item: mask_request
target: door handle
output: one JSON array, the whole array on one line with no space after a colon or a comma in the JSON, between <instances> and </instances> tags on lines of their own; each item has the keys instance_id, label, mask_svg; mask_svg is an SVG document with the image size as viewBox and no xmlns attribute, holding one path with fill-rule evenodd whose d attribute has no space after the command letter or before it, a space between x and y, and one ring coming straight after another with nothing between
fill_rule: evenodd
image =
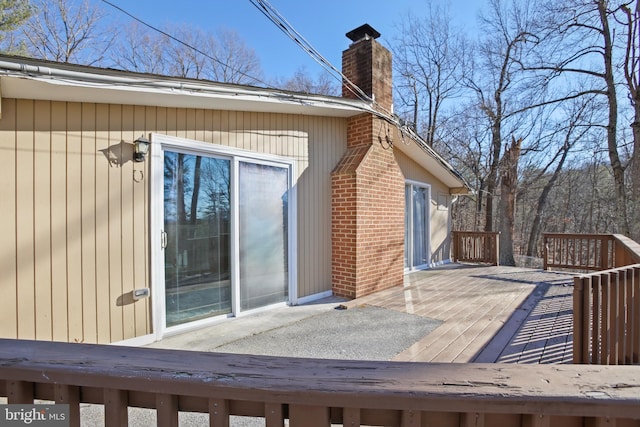
<instances>
[{"instance_id":1,"label":"door handle","mask_svg":"<svg viewBox=\"0 0 640 427\"><path fill-rule=\"evenodd\" d=\"M168 242L167 243L168 237L167 239L167 234L165 231L161 230L161 247L162 249L166 249Z\"/></svg>"}]
</instances>

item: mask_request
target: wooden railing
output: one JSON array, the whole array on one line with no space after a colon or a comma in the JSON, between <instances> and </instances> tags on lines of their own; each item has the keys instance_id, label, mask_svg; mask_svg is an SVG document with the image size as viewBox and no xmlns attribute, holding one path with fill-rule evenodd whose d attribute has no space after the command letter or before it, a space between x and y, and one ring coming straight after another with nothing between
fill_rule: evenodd
<instances>
[{"instance_id":1,"label":"wooden railing","mask_svg":"<svg viewBox=\"0 0 640 427\"><path fill-rule=\"evenodd\" d=\"M622 235L592 234L587 235L573 234L558 234L544 233L544 269L570 269L576 271L596 271L592 273L574 277L573 308L573 355L574 363L596 364L640 364L640 245L632 240Z\"/></svg>"},{"instance_id":2,"label":"wooden railing","mask_svg":"<svg viewBox=\"0 0 640 427\"><path fill-rule=\"evenodd\" d=\"M640 264L574 277L574 305L574 342L573 355L574 363L599 364L640 364Z\"/></svg>"},{"instance_id":3,"label":"wooden railing","mask_svg":"<svg viewBox=\"0 0 640 427\"><path fill-rule=\"evenodd\" d=\"M544 250L543 259L544 269L569 269L585 271L600 271L632 264L640 263L640 245L627 237L616 234L580 234L544 233Z\"/></svg>"},{"instance_id":4,"label":"wooden railing","mask_svg":"<svg viewBox=\"0 0 640 427\"><path fill-rule=\"evenodd\" d=\"M80 402L104 405L104 424L108 426L128 425L128 407L151 408L157 412L157 426L178 426L178 411L207 413L211 426L228 426L230 414L264 418L268 427L282 427L286 418L291 426L328 427L332 422L350 426L486 426L640 425L640 377L636 367L625 366L469 364L442 364L324 360L210 353L81 344L10 340L0 340L0 394L14 404L30 404L37 398L70 405L70 426L79 426L81 417Z\"/></svg>"},{"instance_id":5,"label":"wooden railing","mask_svg":"<svg viewBox=\"0 0 640 427\"><path fill-rule=\"evenodd\" d=\"M453 261L456 262L460 261L464 262L485 263L498 266L499 262L499 233L495 232L478 232L452 231L453 243Z\"/></svg>"}]
</instances>

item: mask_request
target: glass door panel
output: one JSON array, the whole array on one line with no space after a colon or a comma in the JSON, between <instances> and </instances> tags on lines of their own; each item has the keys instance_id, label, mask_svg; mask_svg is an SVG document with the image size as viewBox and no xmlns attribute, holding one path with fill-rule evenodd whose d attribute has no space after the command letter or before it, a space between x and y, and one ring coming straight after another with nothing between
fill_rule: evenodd
<instances>
[{"instance_id":1,"label":"glass door panel","mask_svg":"<svg viewBox=\"0 0 640 427\"><path fill-rule=\"evenodd\" d=\"M167 234L167 245L165 249L165 295L166 325L171 326L231 312L230 247L230 160L164 151L164 229Z\"/></svg>"},{"instance_id":2,"label":"glass door panel","mask_svg":"<svg viewBox=\"0 0 640 427\"><path fill-rule=\"evenodd\" d=\"M428 246L427 245L427 198L426 189L424 188L413 186L413 221L412 225L413 257L412 267L424 265L428 262L427 253Z\"/></svg>"},{"instance_id":3,"label":"glass door panel","mask_svg":"<svg viewBox=\"0 0 640 427\"><path fill-rule=\"evenodd\" d=\"M411 234L411 209L412 204L411 199L411 185L405 185L405 236L404 267L408 268L412 267L410 261L412 252L411 247L412 243Z\"/></svg>"},{"instance_id":4,"label":"glass door panel","mask_svg":"<svg viewBox=\"0 0 640 427\"><path fill-rule=\"evenodd\" d=\"M406 184L405 189L405 268L410 269L423 266L428 264L430 260L429 247L429 198L429 188L410 184Z\"/></svg>"},{"instance_id":5,"label":"glass door panel","mask_svg":"<svg viewBox=\"0 0 640 427\"><path fill-rule=\"evenodd\" d=\"M239 244L240 310L246 310L288 300L288 267L287 263L288 241L288 190L289 172L287 168L251 163L239 162Z\"/></svg>"}]
</instances>

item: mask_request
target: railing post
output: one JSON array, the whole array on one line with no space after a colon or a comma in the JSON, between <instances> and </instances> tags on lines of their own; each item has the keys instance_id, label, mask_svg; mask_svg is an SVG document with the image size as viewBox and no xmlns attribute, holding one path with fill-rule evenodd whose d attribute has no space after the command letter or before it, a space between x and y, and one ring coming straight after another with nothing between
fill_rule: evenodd
<instances>
[{"instance_id":1,"label":"railing post","mask_svg":"<svg viewBox=\"0 0 640 427\"><path fill-rule=\"evenodd\" d=\"M167 394L158 394L156 397L156 401L157 423L158 427L178 427L178 396Z\"/></svg>"},{"instance_id":2,"label":"railing post","mask_svg":"<svg viewBox=\"0 0 640 427\"><path fill-rule=\"evenodd\" d=\"M601 266L600 270L606 270L610 268L609 257L609 238L605 236L600 238L600 251L601 262L600 260ZM611 266L614 266L614 261L611 259ZM612 255L616 256L613 254L613 250Z\"/></svg>"},{"instance_id":3,"label":"railing post","mask_svg":"<svg viewBox=\"0 0 640 427\"><path fill-rule=\"evenodd\" d=\"M329 427L331 424L329 407L320 406L299 405L289 405L290 427Z\"/></svg>"},{"instance_id":4,"label":"railing post","mask_svg":"<svg viewBox=\"0 0 640 427\"><path fill-rule=\"evenodd\" d=\"M573 303L573 364L580 364L588 362L584 356L583 351L584 346L583 343L584 339L583 320L584 315L583 310L584 285L582 277L575 277L574 280Z\"/></svg>"},{"instance_id":5,"label":"railing post","mask_svg":"<svg viewBox=\"0 0 640 427\"><path fill-rule=\"evenodd\" d=\"M401 427L419 427L422 425L421 420L421 412L419 411L407 410L403 410L401 414Z\"/></svg>"},{"instance_id":6,"label":"railing post","mask_svg":"<svg viewBox=\"0 0 640 427\"><path fill-rule=\"evenodd\" d=\"M547 271L549 269L548 258L549 250L548 241L548 237L545 235L543 235L543 270Z\"/></svg>"},{"instance_id":7,"label":"railing post","mask_svg":"<svg viewBox=\"0 0 640 427\"><path fill-rule=\"evenodd\" d=\"M453 258L453 262L457 262L459 258L459 253L458 255L459 249L459 244L458 239L459 235L458 232L453 231L455 232L452 232L452 240L453 240L452 244Z\"/></svg>"},{"instance_id":8,"label":"railing post","mask_svg":"<svg viewBox=\"0 0 640 427\"><path fill-rule=\"evenodd\" d=\"M79 387L75 386L57 384L54 386L55 402L59 404L69 404L69 427L80 427L80 396Z\"/></svg>"},{"instance_id":9,"label":"railing post","mask_svg":"<svg viewBox=\"0 0 640 427\"><path fill-rule=\"evenodd\" d=\"M229 427L229 402L224 399L212 399L214 398L208 400L208 405L210 422L210 426L214 427Z\"/></svg>"},{"instance_id":10,"label":"railing post","mask_svg":"<svg viewBox=\"0 0 640 427\"><path fill-rule=\"evenodd\" d=\"M500 264L500 252L499 237L499 233L496 233L493 238L494 238L495 244L495 254L494 252L495 260L495 266L499 266Z\"/></svg>"},{"instance_id":11,"label":"railing post","mask_svg":"<svg viewBox=\"0 0 640 427\"><path fill-rule=\"evenodd\" d=\"M104 389L104 396L105 426L116 426L126 427L128 424L128 396L126 391L114 389Z\"/></svg>"},{"instance_id":12,"label":"railing post","mask_svg":"<svg viewBox=\"0 0 640 427\"><path fill-rule=\"evenodd\" d=\"M634 296L632 306L633 304L631 327L631 333L633 342L632 347L633 347L632 354L632 363L636 364L640 363L640 268L633 268L633 294Z\"/></svg>"},{"instance_id":13,"label":"railing post","mask_svg":"<svg viewBox=\"0 0 640 427\"><path fill-rule=\"evenodd\" d=\"M343 426L361 426L361 416L359 408L353 408L347 407L343 409L343 418L342 420Z\"/></svg>"},{"instance_id":14,"label":"railing post","mask_svg":"<svg viewBox=\"0 0 640 427\"><path fill-rule=\"evenodd\" d=\"M33 383L29 382L21 381L10 381L7 383L8 403L11 404L32 404L34 400L34 388Z\"/></svg>"},{"instance_id":15,"label":"railing post","mask_svg":"<svg viewBox=\"0 0 640 427\"><path fill-rule=\"evenodd\" d=\"M265 421L266 427L284 427L284 420L283 405L276 403L265 403Z\"/></svg>"}]
</instances>

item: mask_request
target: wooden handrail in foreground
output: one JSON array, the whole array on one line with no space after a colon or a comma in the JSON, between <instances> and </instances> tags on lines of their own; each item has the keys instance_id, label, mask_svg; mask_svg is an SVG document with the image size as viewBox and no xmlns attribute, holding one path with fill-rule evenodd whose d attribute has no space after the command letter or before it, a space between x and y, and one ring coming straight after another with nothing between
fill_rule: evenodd
<instances>
[{"instance_id":1,"label":"wooden handrail in foreground","mask_svg":"<svg viewBox=\"0 0 640 427\"><path fill-rule=\"evenodd\" d=\"M495 232L481 232L459 231L452 231L453 245L453 262L459 262L484 263L492 265L499 265L499 233Z\"/></svg>"},{"instance_id":2,"label":"wooden handrail in foreground","mask_svg":"<svg viewBox=\"0 0 640 427\"><path fill-rule=\"evenodd\" d=\"M158 426L177 426L179 411L208 413L212 426L229 426L229 415L263 417L268 427L282 427L287 417L292 427L327 427L333 422L350 426L377 425L409 427L426 425L449 426L550 426L583 425L640 425L640 376L636 367L625 366L478 364L443 364L305 359L197 352L82 344L13 340L0 340L0 393L13 404L29 404L36 398L70 404L71 426L78 426L80 421L79 403L104 404L105 426L127 425L127 407L139 407L156 409Z\"/></svg>"}]
</instances>

